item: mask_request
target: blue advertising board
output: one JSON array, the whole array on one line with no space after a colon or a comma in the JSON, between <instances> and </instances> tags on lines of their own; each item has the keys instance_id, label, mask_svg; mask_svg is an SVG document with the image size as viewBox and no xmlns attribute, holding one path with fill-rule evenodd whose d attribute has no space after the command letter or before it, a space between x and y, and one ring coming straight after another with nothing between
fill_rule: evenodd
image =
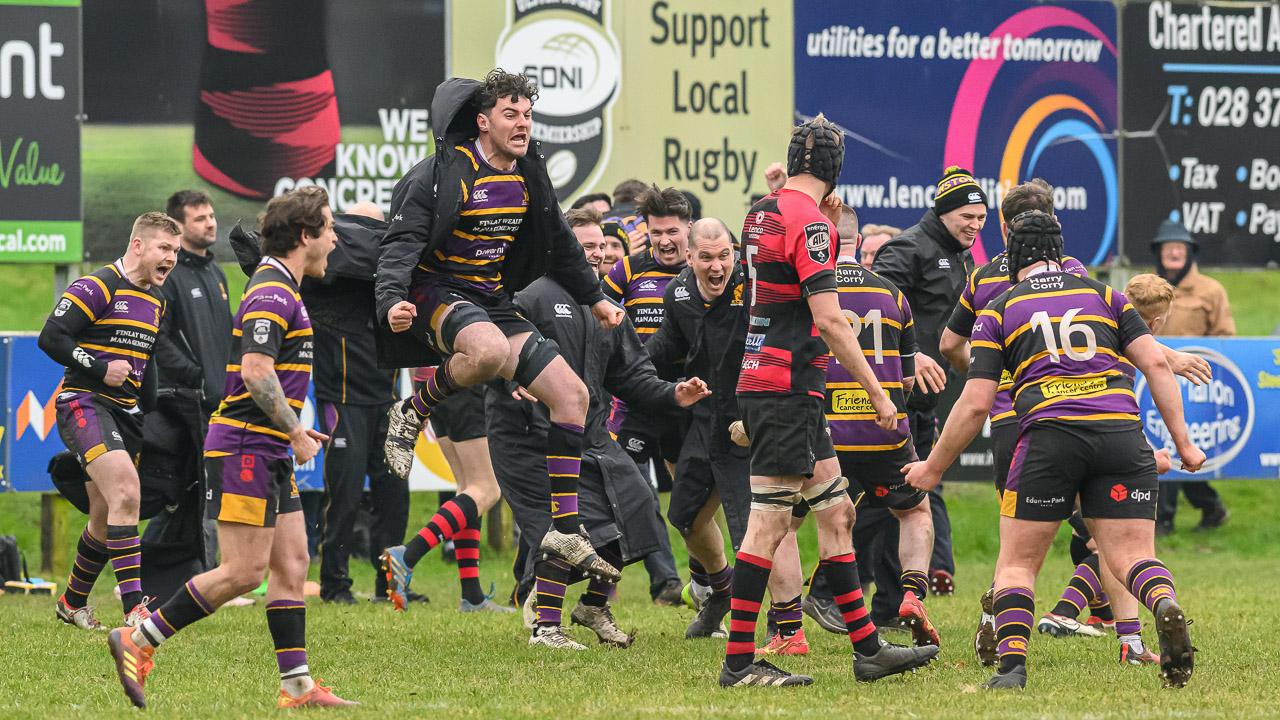
<instances>
[{"instance_id":1,"label":"blue advertising board","mask_svg":"<svg viewBox=\"0 0 1280 720\"><path fill-rule=\"evenodd\" d=\"M1055 186L1056 211L1065 229L1069 252L1089 265L1101 264L1117 254L1119 194L1116 164L1117 92L1116 8L1111 3L1086 0L1031 3L1020 0L859 0L811 0L795 3L795 111L805 118L821 112L846 130L846 155L837 194L858 212L861 222L910 227L932 206L934 189L946 166L957 165L971 170L989 197L990 215L973 253L979 264L1003 249L997 205L1007 187L1038 176Z\"/></svg>"},{"instance_id":2,"label":"blue advertising board","mask_svg":"<svg viewBox=\"0 0 1280 720\"><path fill-rule=\"evenodd\" d=\"M1140 376L1135 386L1145 433L1153 447L1169 449L1174 468L1164 479L1256 478L1280 478L1280 435L1275 431L1280 425L1280 338L1184 338L1162 337L1160 341L1173 348L1200 356L1211 365L1213 381L1199 387L1178 377L1189 439L1206 453L1208 459L1200 471L1194 474L1181 472L1170 435L1153 402L1145 378Z\"/></svg>"}]
</instances>

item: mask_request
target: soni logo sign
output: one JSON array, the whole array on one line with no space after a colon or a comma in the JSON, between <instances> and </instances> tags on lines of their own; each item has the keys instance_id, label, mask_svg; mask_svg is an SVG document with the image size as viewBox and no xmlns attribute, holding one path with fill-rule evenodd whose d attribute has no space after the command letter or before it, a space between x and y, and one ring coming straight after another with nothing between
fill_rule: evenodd
<instances>
[{"instance_id":1,"label":"soni logo sign","mask_svg":"<svg viewBox=\"0 0 1280 720\"><path fill-rule=\"evenodd\" d=\"M552 182L562 202L593 183L607 162L611 144L608 111L616 100L621 80L621 52L609 26L609 3L604 0L509 0L507 25L497 44L494 64L511 72L522 72L535 81L540 93L534 108L532 135L541 145Z\"/></svg>"},{"instance_id":2,"label":"soni logo sign","mask_svg":"<svg viewBox=\"0 0 1280 720\"><path fill-rule=\"evenodd\" d=\"M1250 437L1255 419L1255 402L1248 380L1237 366L1224 355L1216 351L1200 347L1180 347L1181 351L1200 356L1211 365L1213 379L1207 384L1197 386L1182 377L1177 378L1180 387L1189 439L1206 454L1207 458L1200 474L1212 473L1228 463L1240 453ZM1153 446L1167 448L1172 456L1176 455L1172 438L1151 397L1144 376L1135 386L1144 429Z\"/></svg>"}]
</instances>

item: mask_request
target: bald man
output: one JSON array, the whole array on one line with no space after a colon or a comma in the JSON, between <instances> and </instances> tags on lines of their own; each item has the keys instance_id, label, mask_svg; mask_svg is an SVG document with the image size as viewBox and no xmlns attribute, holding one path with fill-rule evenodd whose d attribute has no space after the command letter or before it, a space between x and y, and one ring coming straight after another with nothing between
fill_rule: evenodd
<instances>
[{"instance_id":1,"label":"bald man","mask_svg":"<svg viewBox=\"0 0 1280 720\"><path fill-rule=\"evenodd\" d=\"M378 220L384 220L385 216L382 209L378 204L368 201L363 201L350 206L345 213L349 215L358 215Z\"/></svg>"}]
</instances>

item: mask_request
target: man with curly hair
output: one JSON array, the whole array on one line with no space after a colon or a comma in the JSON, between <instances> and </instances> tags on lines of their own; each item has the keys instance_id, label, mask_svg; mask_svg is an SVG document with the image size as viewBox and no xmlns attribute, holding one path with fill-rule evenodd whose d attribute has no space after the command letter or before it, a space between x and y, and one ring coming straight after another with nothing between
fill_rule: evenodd
<instances>
[{"instance_id":1,"label":"man with curly hair","mask_svg":"<svg viewBox=\"0 0 1280 720\"><path fill-rule=\"evenodd\" d=\"M559 283L607 329L617 326L626 314L602 295L595 272L561 214L546 165L532 137L532 106L539 92L527 77L495 69L481 81L451 78L437 88L431 110L437 152L414 167L393 189L390 226L381 244L375 293L383 331L379 337L381 362L402 367L435 364L422 353L429 347L445 359L435 374L415 395L391 408L386 449L388 465L398 476L407 477L412 467L416 441L426 419L438 404L461 390L498 376L517 382L551 411L546 452L553 526L539 544L539 552L602 580L617 581L618 570L597 555L579 521L577 490L588 401L587 388L549 341L515 308L510 296L544 274ZM393 601L401 608L414 565L426 552L458 532L477 525L480 515L500 499L497 486L488 482L467 488L449 501L407 545L389 549L384 556Z\"/></svg>"}]
</instances>

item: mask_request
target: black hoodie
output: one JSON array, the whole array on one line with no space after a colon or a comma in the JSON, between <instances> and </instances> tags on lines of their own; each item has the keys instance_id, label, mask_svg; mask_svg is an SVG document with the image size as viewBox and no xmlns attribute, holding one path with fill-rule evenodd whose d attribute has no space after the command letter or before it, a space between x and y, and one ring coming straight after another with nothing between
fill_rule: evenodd
<instances>
[{"instance_id":1,"label":"black hoodie","mask_svg":"<svg viewBox=\"0 0 1280 720\"><path fill-rule=\"evenodd\" d=\"M455 146L477 137L475 94L482 85L476 80L451 78L437 87L430 111L436 152L415 166L396 184L392 195L390 224L380 248L375 292L380 326L386 326L388 310L398 302L406 299L413 272L424 254L441 247L455 228L465 199L463 187L472 187L475 171L469 160ZM604 299L596 272L588 265L578 240L564 221L538 143L534 142L526 156L517 160L517 167L526 181L530 205L514 241L508 247L502 269L503 290L512 295L545 274L566 289L578 303L590 306Z\"/></svg>"}]
</instances>

